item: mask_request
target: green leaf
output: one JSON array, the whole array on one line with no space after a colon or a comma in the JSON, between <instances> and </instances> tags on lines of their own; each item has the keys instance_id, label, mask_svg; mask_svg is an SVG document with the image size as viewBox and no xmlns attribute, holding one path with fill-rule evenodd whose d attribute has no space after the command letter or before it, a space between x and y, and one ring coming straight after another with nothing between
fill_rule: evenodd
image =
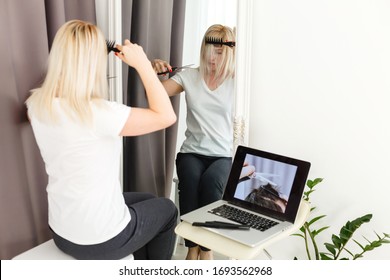
<instances>
[{"instance_id":1,"label":"green leaf","mask_svg":"<svg viewBox=\"0 0 390 280\"><path fill-rule=\"evenodd\" d=\"M349 249L344 248L345 251L352 256L353 256L353 253L348 250Z\"/></svg>"},{"instance_id":2,"label":"green leaf","mask_svg":"<svg viewBox=\"0 0 390 280\"><path fill-rule=\"evenodd\" d=\"M310 189L311 189L319 183L323 181L323 178L317 178L315 179L314 180L314 181L309 179L306 184L306 186Z\"/></svg>"},{"instance_id":3,"label":"green leaf","mask_svg":"<svg viewBox=\"0 0 390 280\"><path fill-rule=\"evenodd\" d=\"M363 250L364 250L364 246L360 244L360 243L355 240L352 240Z\"/></svg>"},{"instance_id":4,"label":"green leaf","mask_svg":"<svg viewBox=\"0 0 390 280\"><path fill-rule=\"evenodd\" d=\"M319 229L320 230L315 231L315 233L314 235L314 230L313 233L314 237L315 236L322 232L323 231L329 228L329 226L326 226Z\"/></svg>"},{"instance_id":5,"label":"green leaf","mask_svg":"<svg viewBox=\"0 0 390 280\"><path fill-rule=\"evenodd\" d=\"M333 244L327 243L324 244L328 251L334 256L336 255L336 251L335 248L336 248Z\"/></svg>"},{"instance_id":6,"label":"green leaf","mask_svg":"<svg viewBox=\"0 0 390 280\"><path fill-rule=\"evenodd\" d=\"M364 223L366 223L370 222L371 218L372 218L372 214L367 214L361 217L357 218L354 220L350 222L351 230L354 231Z\"/></svg>"},{"instance_id":7,"label":"green leaf","mask_svg":"<svg viewBox=\"0 0 390 280\"><path fill-rule=\"evenodd\" d=\"M357 218L352 221L347 221L347 223L342 227L340 231L340 235L342 235L342 239L349 240L356 230L364 223L366 223L370 221L372 217L372 214L368 214Z\"/></svg>"},{"instance_id":8,"label":"green leaf","mask_svg":"<svg viewBox=\"0 0 390 280\"><path fill-rule=\"evenodd\" d=\"M317 221L327 216L325 215L320 215L322 216L318 216L310 220L308 223L309 226L316 222Z\"/></svg>"},{"instance_id":9,"label":"green leaf","mask_svg":"<svg viewBox=\"0 0 390 280\"><path fill-rule=\"evenodd\" d=\"M305 232L305 224L301 226L299 230L302 232Z\"/></svg>"},{"instance_id":10,"label":"green leaf","mask_svg":"<svg viewBox=\"0 0 390 280\"><path fill-rule=\"evenodd\" d=\"M362 258L363 257L363 253L365 252L359 254L355 254L353 257L354 261L355 260L359 258Z\"/></svg>"},{"instance_id":11,"label":"green leaf","mask_svg":"<svg viewBox=\"0 0 390 280\"><path fill-rule=\"evenodd\" d=\"M344 227L342 227L340 231L340 239L342 239L344 244L347 240L349 240L353 234L353 232L348 229Z\"/></svg>"},{"instance_id":12,"label":"green leaf","mask_svg":"<svg viewBox=\"0 0 390 280\"><path fill-rule=\"evenodd\" d=\"M320 259L323 260L332 260L334 259L330 257L325 253L320 253Z\"/></svg>"},{"instance_id":13,"label":"green leaf","mask_svg":"<svg viewBox=\"0 0 390 280\"><path fill-rule=\"evenodd\" d=\"M336 248L339 249L342 247L340 246L344 244L341 239L337 236L333 234L332 237L332 241Z\"/></svg>"},{"instance_id":14,"label":"green leaf","mask_svg":"<svg viewBox=\"0 0 390 280\"><path fill-rule=\"evenodd\" d=\"M352 236L354 232L347 229L348 228L343 227L340 231L340 238L343 242L344 245Z\"/></svg>"},{"instance_id":15,"label":"green leaf","mask_svg":"<svg viewBox=\"0 0 390 280\"><path fill-rule=\"evenodd\" d=\"M313 180L311 180L309 179L306 184L309 188L313 188L315 186L319 183L323 181L323 178L317 178Z\"/></svg>"},{"instance_id":16,"label":"green leaf","mask_svg":"<svg viewBox=\"0 0 390 280\"><path fill-rule=\"evenodd\" d=\"M373 249L377 247L380 247L382 245L381 241L375 240L377 241L372 241L370 245L372 248Z\"/></svg>"},{"instance_id":17,"label":"green leaf","mask_svg":"<svg viewBox=\"0 0 390 280\"><path fill-rule=\"evenodd\" d=\"M365 222L369 222L372 218L373 215L371 214L366 214L366 215L361 217L361 219Z\"/></svg>"},{"instance_id":18,"label":"green leaf","mask_svg":"<svg viewBox=\"0 0 390 280\"><path fill-rule=\"evenodd\" d=\"M314 186L323 181L323 178L316 178L313 182Z\"/></svg>"},{"instance_id":19,"label":"green leaf","mask_svg":"<svg viewBox=\"0 0 390 280\"><path fill-rule=\"evenodd\" d=\"M306 192L304 192L304 195L309 196L312 192L313 194L314 190L310 190Z\"/></svg>"},{"instance_id":20,"label":"green leaf","mask_svg":"<svg viewBox=\"0 0 390 280\"><path fill-rule=\"evenodd\" d=\"M310 188L314 187L314 182L313 181L309 179L306 184L306 186Z\"/></svg>"}]
</instances>

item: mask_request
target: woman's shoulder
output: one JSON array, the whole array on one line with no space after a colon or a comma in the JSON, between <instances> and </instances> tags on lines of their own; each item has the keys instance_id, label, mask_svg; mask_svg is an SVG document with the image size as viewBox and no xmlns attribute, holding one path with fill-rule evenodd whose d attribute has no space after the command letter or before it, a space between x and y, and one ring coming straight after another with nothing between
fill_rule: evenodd
<instances>
[{"instance_id":1,"label":"woman's shoulder","mask_svg":"<svg viewBox=\"0 0 390 280\"><path fill-rule=\"evenodd\" d=\"M97 100L93 100L92 104L96 107L103 106L113 107L122 106L127 106L124 104L120 103L116 101L114 101L103 99L95 99Z\"/></svg>"},{"instance_id":2,"label":"woman's shoulder","mask_svg":"<svg viewBox=\"0 0 390 280\"><path fill-rule=\"evenodd\" d=\"M174 81L180 85L184 88L188 88L187 87L195 82L200 80L199 68L189 68L188 69L184 69L183 71L178 72L170 78Z\"/></svg>"},{"instance_id":3,"label":"woman's shoulder","mask_svg":"<svg viewBox=\"0 0 390 280\"><path fill-rule=\"evenodd\" d=\"M92 102L92 107L95 112L103 112L101 111L108 112L115 112L119 110L121 111L124 110L128 110L131 108L130 107L124 104L120 103L116 101L112 101L103 99L97 99L99 100L94 100L94 102Z\"/></svg>"},{"instance_id":4,"label":"woman's shoulder","mask_svg":"<svg viewBox=\"0 0 390 280\"><path fill-rule=\"evenodd\" d=\"M182 71L175 74L183 78L196 78L200 76L200 72L198 67L196 68L189 68L185 69Z\"/></svg>"}]
</instances>

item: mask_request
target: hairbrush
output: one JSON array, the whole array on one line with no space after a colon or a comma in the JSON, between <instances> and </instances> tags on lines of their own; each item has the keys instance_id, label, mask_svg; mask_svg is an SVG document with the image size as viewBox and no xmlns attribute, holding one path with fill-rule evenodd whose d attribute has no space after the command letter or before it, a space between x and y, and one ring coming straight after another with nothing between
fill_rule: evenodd
<instances>
[{"instance_id":1,"label":"hairbrush","mask_svg":"<svg viewBox=\"0 0 390 280\"><path fill-rule=\"evenodd\" d=\"M116 44L114 40L110 41L111 40L106 40L107 50L108 55L111 51L116 52L122 52L114 46L116 45Z\"/></svg>"},{"instance_id":2,"label":"hairbrush","mask_svg":"<svg viewBox=\"0 0 390 280\"><path fill-rule=\"evenodd\" d=\"M223 39L221 38L210 37L206 37L205 39L205 43L207 44L220 45L220 46L225 45L231 47L235 47L235 44L237 44L233 41L223 41Z\"/></svg>"}]
</instances>

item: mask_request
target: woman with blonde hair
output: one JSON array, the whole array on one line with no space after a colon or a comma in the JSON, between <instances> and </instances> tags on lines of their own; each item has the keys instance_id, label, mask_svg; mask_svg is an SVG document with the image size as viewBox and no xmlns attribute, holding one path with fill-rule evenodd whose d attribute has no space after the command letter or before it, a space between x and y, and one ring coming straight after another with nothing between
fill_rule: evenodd
<instances>
[{"instance_id":1,"label":"woman with blonde hair","mask_svg":"<svg viewBox=\"0 0 390 280\"><path fill-rule=\"evenodd\" d=\"M146 193L122 193L119 178L120 170L121 136L134 136L152 132L169 126L177 120L166 92L162 86L141 47L126 40L123 46L117 44L117 57L130 66L136 69L144 84L150 108L131 108L122 104L106 100L108 87L107 80L107 48L104 36L95 25L79 20L73 20L64 24L57 32L50 53L47 73L42 86L34 90L26 102L28 113L36 140L43 158L48 176L47 192L48 196L49 224L56 245L64 252L78 259L120 259L132 253L136 259L170 259L173 251L174 239L174 229L177 217L177 209L169 199L156 197Z\"/></svg>"},{"instance_id":2,"label":"woman with blonde hair","mask_svg":"<svg viewBox=\"0 0 390 280\"><path fill-rule=\"evenodd\" d=\"M218 24L209 27L204 36L201 47L199 68L187 69L162 82L170 97L185 91L187 110L187 129L185 133L186 138L176 158L176 168L179 181L179 194L180 214L182 215L222 198L231 165L233 144L233 135L232 114L234 94L235 51L235 35L232 29L226 26ZM185 246L189 248L186 259L213 259L212 252L208 249L198 245L191 241L185 239ZM172 70L172 66L166 61L155 59L152 64L157 73Z\"/></svg>"}]
</instances>

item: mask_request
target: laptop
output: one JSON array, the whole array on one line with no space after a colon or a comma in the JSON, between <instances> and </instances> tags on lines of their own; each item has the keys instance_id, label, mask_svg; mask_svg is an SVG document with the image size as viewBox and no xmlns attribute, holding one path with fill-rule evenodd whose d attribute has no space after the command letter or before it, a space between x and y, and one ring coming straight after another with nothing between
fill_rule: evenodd
<instances>
[{"instance_id":1,"label":"laptop","mask_svg":"<svg viewBox=\"0 0 390 280\"><path fill-rule=\"evenodd\" d=\"M217 201L181 216L181 220L191 223L203 223L213 221L250 225L249 230L237 229L214 228L204 227L206 229L251 247L257 246L290 227L294 224L305 186L310 167L310 163L306 161L238 145L222 200Z\"/></svg>"}]
</instances>

